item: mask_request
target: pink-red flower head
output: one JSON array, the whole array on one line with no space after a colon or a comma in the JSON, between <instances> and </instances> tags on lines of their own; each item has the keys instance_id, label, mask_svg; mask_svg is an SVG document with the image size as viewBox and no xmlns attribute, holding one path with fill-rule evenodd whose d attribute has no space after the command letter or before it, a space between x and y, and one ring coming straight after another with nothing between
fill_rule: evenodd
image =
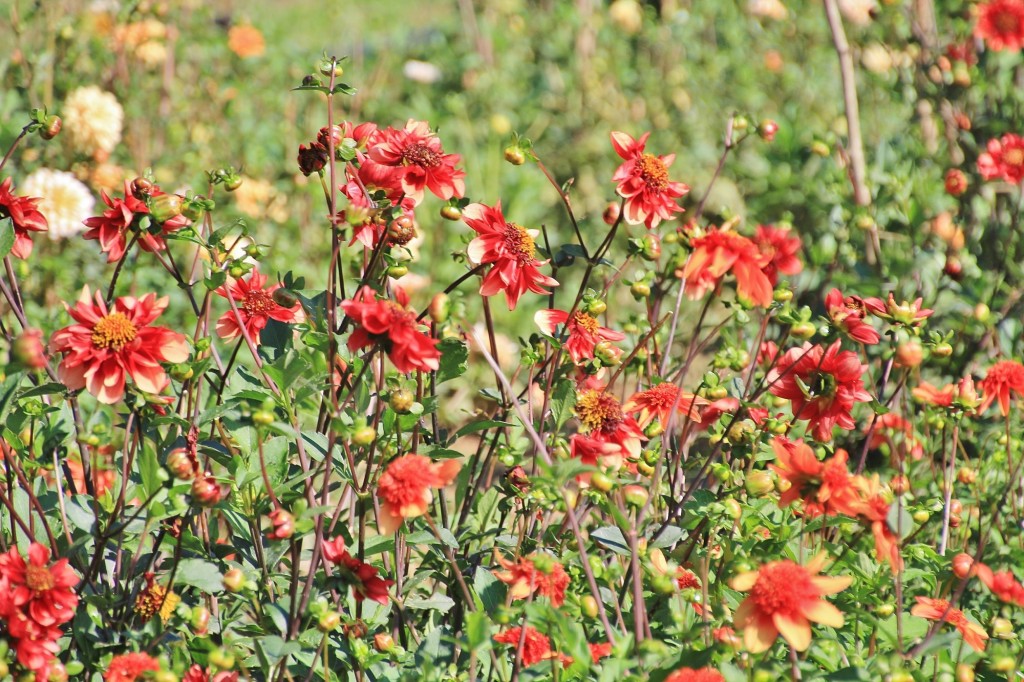
<instances>
[{"instance_id":1,"label":"pink-red flower head","mask_svg":"<svg viewBox=\"0 0 1024 682\"><path fill-rule=\"evenodd\" d=\"M355 321L357 327L351 334L347 343L349 349L353 351L379 344L400 372L407 373L414 371L435 371L439 368L440 352L436 347L438 342L421 331L414 312L408 309L408 297L400 287L395 289L395 301L378 299L371 287L365 286L352 298L341 303L344 313Z\"/></svg>"},{"instance_id":2,"label":"pink-red flower head","mask_svg":"<svg viewBox=\"0 0 1024 682\"><path fill-rule=\"evenodd\" d=\"M730 272L735 276L739 295L758 306L768 307L773 301L773 285L764 270L772 261L772 256L761 251L753 241L729 229L714 228L691 240L692 251L682 271L682 277L687 280L707 278L717 280Z\"/></svg>"},{"instance_id":3,"label":"pink-red flower head","mask_svg":"<svg viewBox=\"0 0 1024 682\"><path fill-rule=\"evenodd\" d=\"M991 140L987 143L985 152L979 155L977 162L978 170L984 179L989 180L999 178L1010 184L1020 184L1024 179L1024 137L1011 133L1007 133L1000 138Z\"/></svg>"},{"instance_id":4,"label":"pink-red flower head","mask_svg":"<svg viewBox=\"0 0 1024 682\"><path fill-rule=\"evenodd\" d=\"M368 150L369 157L377 163L401 169L401 184L406 194L414 198L417 204L422 201L424 189L428 189L438 197L444 200L461 197L465 194L464 171L455 167L460 161L460 155L444 153L440 139L430 129L427 123L410 119L403 130L390 128L380 131L380 141Z\"/></svg>"},{"instance_id":5,"label":"pink-red flower head","mask_svg":"<svg viewBox=\"0 0 1024 682\"><path fill-rule=\"evenodd\" d=\"M426 513L432 500L432 491L441 489L452 483L460 470L461 464L457 460L447 459L440 462L433 462L429 458L415 454L406 454L391 461L378 481L377 496L380 502L380 514L378 522L381 533L393 533L400 527L405 519L418 517Z\"/></svg>"},{"instance_id":6,"label":"pink-red flower head","mask_svg":"<svg viewBox=\"0 0 1024 682\"><path fill-rule=\"evenodd\" d=\"M558 326L565 325L568 332L568 337L565 342L565 347L573 361L578 364L585 360L593 359L595 347L598 343L621 341L626 337L624 333L601 326L596 318L586 312L576 311L570 321L567 311L548 309L537 312L533 319L545 334L554 337Z\"/></svg>"},{"instance_id":7,"label":"pink-red flower head","mask_svg":"<svg viewBox=\"0 0 1024 682\"><path fill-rule=\"evenodd\" d=\"M638 140L623 132L611 132L611 140L615 151L624 161L616 171L612 179L617 183L616 192L625 199L624 216L627 223L636 225L642 223L649 229L656 227L662 220L673 219L673 214L683 211L675 201L689 192L689 187L683 183L670 181L668 169L675 160L675 154L658 156L645 152L645 145L650 133L646 133Z\"/></svg>"},{"instance_id":8,"label":"pink-red flower head","mask_svg":"<svg viewBox=\"0 0 1024 682\"><path fill-rule=\"evenodd\" d=\"M1010 51L1018 51L1024 48L1024 0L989 0L978 5L976 9L977 19L973 33L984 40L989 49L997 51L1005 50Z\"/></svg>"},{"instance_id":9,"label":"pink-red flower head","mask_svg":"<svg viewBox=\"0 0 1024 682\"><path fill-rule=\"evenodd\" d=\"M76 323L55 332L50 341L51 352L64 354L57 372L61 381L72 390L85 388L101 402L111 404L118 402L124 395L126 380L129 376L141 392L159 395L170 383L161 363L181 363L189 358L189 348L184 336L166 328L149 326L167 307L168 297L157 298L155 294L148 294L140 298L129 296L117 298L111 310L98 292L93 300L87 286L75 306L66 308Z\"/></svg>"},{"instance_id":10,"label":"pink-red flower head","mask_svg":"<svg viewBox=\"0 0 1024 682\"><path fill-rule=\"evenodd\" d=\"M871 401L871 395L864 389L863 376L865 369L854 352L840 350L840 342L836 341L827 348L806 343L801 347L789 349L769 373L767 379L772 394L791 401L794 418L808 421L816 440L827 442L831 440L834 427L852 430L856 427L851 411L855 403Z\"/></svg>"},{"instance_id":11,"label":"pink-red flower head","mask_svg":"<svg viewBox=\"0 0 1024 682\"><path fill-rule=\"evenodd\" d=\"M527 291L542 294L550 293L543 287L559 285L557 281L541 273L538 268L549 261L537 261L535 239L540 233L505 220L499 201L493 208L476 202L463 208L463 220L480 235L471 241L468 248L469 259L476 265L491 264L483 279L480 292L485 297L504 291L509 310L514 309L520 297Z\"/></svg>"},{"instance_id":12,"label":"pink-red flower head","mask_svg":"<svg viewBox=\"0 0 1024 682\"><path fill-rule=\"evenodd\" d=\"M15 239L11 254L20 259L27 259L33 248L31 233L47 231L49 227L46 217L38 210L37 205L42 199L15 195L13 191L11 178L6 178L0 185L0 220L10 218L14 229Z\"/></svg>"},{"instance_id":13,"label":"pink-red flower head","mask_svg":"<svg viewBox=\"0 0 1024 682\"><path fill-rule=\"evenodd\" d=\"M277 303L272 294L282 287L278 282L266 287L268 277L254 269L247 278L232 279L229 284L222 285L214 292L226 299L229 294L238 310L237 316L233 310L229 310L218 319L216 327L217 334L223 339L230 340L239 337L243 326L255 345L260 345L260 333L272 319L285 323L300 323L304 318L302 307L298 302L287 308Z\"/></svg>"}]
</instances>

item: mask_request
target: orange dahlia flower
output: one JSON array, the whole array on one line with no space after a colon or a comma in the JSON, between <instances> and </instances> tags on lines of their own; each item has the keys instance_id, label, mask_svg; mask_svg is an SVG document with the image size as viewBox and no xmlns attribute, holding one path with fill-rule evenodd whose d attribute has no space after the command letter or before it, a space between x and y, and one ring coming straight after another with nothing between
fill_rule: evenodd
<instances>
[{"instance_id":1,"label":"orange dahlia flower","mask_svg":"<svg viewBox=\"0 0 1024 682\"><path fill-rule=\"evenodd\" d=\"M841 592L853 582L851 576L825 577L818 575L825 566L826 558L823 554L815 557L806 567L787 559L763 564L758 570L739 574L729 583L733 589L749 593L735 613L733 625L743 630L745 647L752 653L760 653L769 649L780 634L797 651L805 651L811 642L811 623L815 622L832 627L842 627L844 620L842 612L821 597Z\"/></svg>"},{"instance_id":2,"label":"orange dahlia flower","mask_svg":"<svg viewBox=\"0 0 1024 682\"><path fill-rule=\"evenodd\" d=\"M381 533L394 533L401 527L405 519L417 517L425 514L432 500L432 489L442 489L453 482L461 467L460 461L450 459L439 462L432 462L429 458L415 454L408 454L394 459L388 466L378 482L377 496L380 501L381 512L377 523Z\"/></svg>"},{"instance_id":3,"label":"orange dahlia flower","mask_svg":"<svg viewBox=\"0 0 1024 682\"><path fill-rule=\"evenodd\" d=\"M978 411L983 412L998 398L1001 413L1006 416L1009 412L1011 393L1019 397L1024 396L1024 365L1016 361L1003 360L996 363L990 368L986 376L980 383L984 398Z\"/></svg>"},{"instance_id":4,"label":"orange dahlia flower","mask_svg":"<svg viewBox=\"0 0 1024 682\"><path fill-rule=\"evenodd\" d=\"M708 667L697 669L685 667L676 670L671 673L665 678L664 682L725 682L725 678L715 669Z\"/></svg>"},{"instance_id":5,"label":"orange dahlia flower","mask_svg":"<svg viewBox=\"0 0 1024 682\"><path fill-rule=\"evenodd\" d=\"M549 598L553 606L559 607L564 603L566 590L571 580L562 565L547 555L534 553L515 562L504 559L499 553L495 558L504 570L492 572L499 580L510 586L509 595L511 599L524 599L534 592Z\"/></svg>"},{"instance_id":6,"label":"orange dahlia flower","mask_svg":"<svg viewBox=\"0 0 1024 682\"><path fill-rule=\"evenodd\" d=\"M942 621L953 625L961 634L967 644L977 651L983 651L986 646L987 634L981 626L968 620L964 613L959 609L952 607L949 601L941 599L936 599L916 596L917 605L911 608L911 615L935 621Z\"/></svg>"},{"instance_id":7,"label":"orange dahlia flower","mask_svg":"<svg viewBox=\"0 0 1024 682\"><path fill-rule=\"evenodd\" d=\"M185 337L166 328L149 326L167 307L169 298L148 294L140 298L128 296L118 298L111 311L98 292L94 302L87 286L74 307L67 307L68 312L77 323L55 332L50 341L51 352L65 354L58 369L60 380L71 390L85 388L101 402L111 404L118 402L124 396L126 377L131 377L136 387L144 393L159 394L169 385L169 380L160 363L181 363L189 358L189 348Z\"/></svg>"},{"instance_id":8,"label":"orange dahlia flower","mask_svg":"<svg viewBox=\"0 0 1024 682\"><path fill-rule=\"evenodd\" d=\"M688 281L692 278L709 278L719 279L730 271L736 278L738 294L758 306L768 307L773 301L773 288L770 280L763 270L772 263L772 255L762 252L753 241L729 229L711 229L703 235L691 240L692 251L682 271L682 277Z\"/></svg>"},{"instance_id":9,"label":"orange dahlia flower","mask_svg":"<svg viewBox=\"0 0 1024 682\"><path fill-rule=\"evenodd\" d=\"M801 440L792 441L780 436L771 441L777 462L769 465L788 486L780 496L779 507L786 507L798 499L804 502L804 512L810 516L843 514L856 517L859 510L859 497L848 470L848 456L845 450L839 449L832 457L822 461L818 459L811 447Z\"/></svg>"},{"instance_id":10,"label":"orange dahlia flower","mask_svg":"<svg viewBox=\"0 0 1024 682\"><path fill-rule=\"evenodd\" d=\"M683 417L697 424L702 423L700 409L709 405L709 400L687 392L682 392L673 382L665 382L643 391L635 393L623 404L623 410L627 412L640 412L636 422L643 428L656 419L666 427L673 409Z\"/></svg>"}]
</instances>

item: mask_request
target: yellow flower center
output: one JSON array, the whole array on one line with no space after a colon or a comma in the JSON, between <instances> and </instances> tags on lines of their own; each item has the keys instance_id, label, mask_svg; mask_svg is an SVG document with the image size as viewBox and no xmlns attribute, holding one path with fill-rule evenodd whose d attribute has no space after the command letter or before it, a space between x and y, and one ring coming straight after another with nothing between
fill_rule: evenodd
<instances>
[{"instance_id":1,"label":"yellow flower center","mask_svg":"<svg viewBox=\"0 0 1024 682\"><path fill-rule=\"evenodd\" d=\"M596 431L616 426L625 416L617 399L613 396L602 391L590 390L578 398L575 410L577 417L583 426L589 431Z\"/></svg>"},{"instance_id":2,"label":"yellow flower center","mask_svg":"<svg viewBox=\"0 0 1024 682\"><path fill-rule=\"evenodd\" d=\"M128 317L122 313L116 312L103 317L94 327L91 338L93 345L98 348L119 351L127 344L135 339L138 331L136 327Z\"/></svg>"},{"instance_id":3,"label":"yellow flower center","mask_svg":"<svg viewBox=\"0 0 1024 682\"><path fill-rule=\"evenodd\" d=\"M657 191L664 190L668 185L668 171L665 165L660 159L653 155L649 154L643 154L637 162L638 173L649 189Z\"/></svg>"},{"instance_id":4,"label":"yellow flower center","mask_svg":"<svg viewBox=\"0 0 1024 682\"><path fill-rule=\"evenodd\" d=\"M583 312L576 312L574 316L574 320L577 325L592 334L596 333L599 327L598 321L592 316Z\"/></svg>"},{"instance_id":5,"label":"yellow flower center","mask_svg":"<svg viewBox=\"0 0 1024 682\"><path fill-rule=\"evenodd\" d=\"M1005 152L1004 159L1007 164L1013 166L1017 166L1024 165L1024 150L1018 148L1014 148Z\"/></svg>"},{"instance_id":6,"label":"yellow flower center","mask_svg":"<svg viewBox=\"0 0 1024 682\"><path fill-rule=\"evenodd\" d=\"M30 564L26 568L26 585L35 592L43 592L54 588L55 582L52 574L48 567L42 566L38 566Z\"/></svg>"},{"instance_id":7,"label":"yellow flower center","mask_svg":"<svg viewBox=\"0 0 1024 682\"><path fill-rule=\"evenodd\" d=\"M514 223L507 223L505 230L505 244L508 249L516 254L521 262L525 262L532 261L535 257L535 243L533 239L526 229Z\"/></svg>"}]
</instances>

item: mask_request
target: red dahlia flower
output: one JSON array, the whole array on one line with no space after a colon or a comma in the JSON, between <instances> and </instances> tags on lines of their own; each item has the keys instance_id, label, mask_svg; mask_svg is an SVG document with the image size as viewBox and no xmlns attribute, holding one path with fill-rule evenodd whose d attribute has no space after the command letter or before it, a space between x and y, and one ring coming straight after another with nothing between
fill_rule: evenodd
<instances>
[{"instance_id":1,"label":"red dahlia flower","mask_svg":"<svg viewBox=\"0 0 1024 682\"><path fill-rule=\"evenodd\" d=\"M353 587L355 600L361 601L367 598L378 603L386 605L390 598L388 590L394 581L381 578L377 568L352 556L345 550L343 536L338 536L332 541L325 542L323 546L324 558L336 566L339 570L341 579Z\"/></svg>"},{"instance_id":2,"label":"red dahlia flower","mask_svg":"<svg viewBox=\"0 0 1024 682\"><path fill-rule=\"evenodd\" d=\"M31 253L33 246L31 232L40 232L48 230L48 222L45 216L38 210L37 205L40 199L15 195L12 190L12 178L6 178L0 185L0 220L9 217L12 221L15 237L14 245L11 249L11 254L20 259L27 259Z\"/></svg>"},{"instance_id":3,"label":"red dahlia flower","mask_svg":"<svg viewBox=\"0 0 1024 682\"><path fill-rule=\"evenodd\" d=\"M620 467L626 459L637 459L640 454L642 441L646 439L635 419L624 412L621 403L611 394L603 390L591 389L579 395L574 409L583 431L572 436L570 443L572 455L581 459L585 464L594 465L600 463L614 469Z\"/></svg>"},{"instance_id":4,"label":"red dahlia flower","mask_svg":"<svg viewBox=\"0 0 1024 682\"><path fill-rule=\"evenodd\" d=\"M1020 362L1003 360L996 363L989 369L987 375L980 383L984 398L978 410L983 413L998 398L1001 413L1005 416L1009 414L1011 392L1018 397L1024 396L1024 366Z\"/></svg>"},{"instance_id":5,"label":"red dahlia flower","mask_svg":"<svg viewBox=\"0 0 1024 682\"><path fill-rule=\"evenodd\" d=\"M805 514L811 516L843 514L856 517L860 508L860 499L848 470L848 456L845 450L839 449L832 457L822 461L818 460L813 450L801 440L792 441L780 436L771 441L777 463L769 465L788 486L782 493L779 502L780 507L788 506L798 499L803 501Z\"/></svg>"},{"instance_id":6,"label":"red dahlia flower","mask_svg":"<svg viewBox=\"0 0 1024 682\"><path fill-rule=\"evenodd\" d=\"M65 623L73 618L79 599L73 588L79 583L79 578L70 567L67 559L61 559L49 566L50 551L44 546L33 542L29 547L27 563L15 547L0 556L0 578L6 581L9 592L5 599L0 599L0 617L9 618L17 611L24 611L29 619L40 626L46 628Z\"/></svg>"},{"instance_id":7,"label":"red dahlia flower","mask_svg":"<svg viewBox=\"0 0 1024 682\"><path fill-rule=\"evenodd\" d=\"M442 200L462 197L465 192L464 178L465 172L455 167L460 161L460 155L444 153L439 137L431 132L427 123L410 119L402 131L391 128L380 131L379 141L367 151L371 159L380 164L402 169L401 182L405 193L414 198L417 204L422 201L425 187Z\"/></svg>"},{"instance_id":8,"label":"red dahlia flower","mask_svg":"<svg viewBox=\"0 0 1024 682\"><path fill-rule=\"evenodd\" d=\"M548 263L536 259L535 237L540 233L536 230L529 230L517 224L505 221L499 200L493 208L476 202L463 208L463 220L480 235L472 240L468 247L468 256L474 264L492 264L483 279L480 291L483 296L491 296L501 291L505 292L509 310L514 309L520 296L527 291L542 294L549 293L545 286L557 286L558 282L540 272L539 267Z\"/></svg>"},{"instance_id":9,"label":"red dahlia flower","mask_svg":"<svg viewBox=\"0 0 1024 682\"><path fill-rule=\"evenodd\" d=\"M566 325L568 336L565 347L573 361L578 364L582 361L594 358L594 350L597 343L619 341L625 338L624 333L600 326L596 318L585 312L576 311L570 321L566 311L547 309L536 312L534 319L543 332L552 337L556 336L556 328L560 325Z\"/></svg>"},{"instance_id":10,"label":"red dahlia flower","mask_svg":"<svg viewBox=\"0 0 1024 682\"><path fill-rule=\"evenodd\" d=\"M222 285L214 292L227 299L229 292L238 310L238 316L232 309L225 312L217 321L216 330L221 339L230 340L242 335L239 317L248 335L256 345L260 345L260 333L272 319L285 323L298 323L304 319L302 307L297 301L290 309L280 305L273 298L273 293L281 288L281 284L275 283L266 288L268 277L254 269L248 278L232 279L229 284Z\"/></svg>"},{"instance_id":11,"label":"red dahlia flower","mask_svg":"<svg viewBox=\"0 0 1024 682\"><path fill-rule=\"evenodd\" d=\"M842 293L837 289L833 287L826 296L825 303L830 319L854 340L861 343L869 345L879 342L880 336L876 330L864 320L868 312L864 300L856 296L843 297Z\"/></svg>"},{"instance_id":12,"label":"red dahlia flower","mask_svg":"<svg viewBox=\"0 0 1024 682\"><path fill-rule=\"evenodd\" d=\"M407 309L408 297L400 287L395 289L395 301L377 299L373 290L365 285L354 298L340 303L345 314L353 319L358 326L351 334L347 343L348 348L353 351L379 343L399 372L408 373L416 370L425 371L436 371L439 367L440 352L436 347L438 342L422 332L413 312Z\"/></svg>"},{"instance_id":13,"label":"red dahlia flower","mask_svg":"<svg viewBox=\"0 0 1024 682\"><path fill-rule=\"evenodd\" d=\"M773 225L758 225L753 240L762 254L769 256L770 260L763 270L772 287L777 286L779 274L786 275L795 275L802 271L803 263L797 255L802 247L802 242L799 236L795 234L787 227L777 227Z\"/></svg>"},{"instance_id":14,"label":"red dahlia flower","mask_svg":"<svg viewBox=\"0 0 1024 682\"><path fill-rule=\"evenodd\" d=\"M664 382L644 391L634 393L623 406L625 412L640 412L637 421L642 429L656 419L667 428L673 409L684 418L696 424L702 423L700 410L710 404L706 399L687 392L682 392L673 382Z\"/></svg>"},{"instance_id":15,"label":"red dahlia flower","mask_svg":"<svg viewBox=\"0 0 1024 682\"><path fill-rule=\"evenodd\" d=\"M876 556L878 560L888 562L893 573L900 571L904 566L900 548L900 541L894 529L890 527L888 521L892 497L885 495L878 475L874 474L870 478L862 476L853 477L854 484L860 492L861 502L858 516L870 525L875 543Z\"/></svg>"},{"instance_id":16,"label":"red dahlia flower","mask_svg":"<svg viewBox=\"0 0 1024 682\"><path fill-rule=\"evenodd\" d=\"M510 599L523 599L535 592L550 599L554 607L559 607L565 602L565 595L570 579L562 565L549 556L536 553L513 562L505 559L500 554L496 554L496 558L503 570L492 572L499 580L510 586L509 595Z\"/></svg>"},{"instance_id":17,"label":"red dahlia flower","mask_svg":"<svg viewBox=\"0 0 1024 682\"><path fill-rule=\"evenodd\" d=\"M550 639L531 626L526 626L522 655L522 662L526 667L542 661L557 658L564 664L571 663L571 659L552 650ZM493 637L494 641L518 647L524 628L516 626Z\"/></svg>"},{"instance_id":18,"label":"red dahlia flower","mask_svg":"<svg viewBox=\"0 0 1024 682\"><path fill-rule=\"evenodd\" d=\"M952 607L949 601L941 599L936 599L919 596L915 598L918 603L911 610L912 615L930 620L946 622L954 626L961 634L967 644L977 651L984 651L988 635L981 626L968 620L964 613L959 609Z\"/></svg>"},{"instance_id":19,"label":"red dahlia flower","mask_svg":"<svg viewBox=\"0 0 1024 682\"><path fill-rule=\"evenodd\" d=\"M1024 47L1024 0L991 0L977 6L977 22L974 29L975 36L982 38L990 49L998 51L1004 50L1019 51Z\"/></svg>"},{"instance_id":20,"label":"red dahlia flower","mask_svg":"<svg viewBox=\"0 0 1024 682\"><path fill-rule=\"evenodd\" d=\"M111 198L104 191L101 196L109 208L100 216L88 218L83 222L89 229L82 236L88 240L98 240L102 251L108 254L108 262L118 261L127 249L128 233L133 230L137 231L139 245L144 251L155 252L165 250L167 245L162 235L181 229L189 224L189 220L180 214L160 224L158 229L155 233L152 226L143 229L139 221L150 213L147 203L132 194L130 181L125 181L125 198ZM150 197L154 198L164 195L155 185L150 191Z\"/></svg>"},{"instance_id":21,"label":"red dahlia flower","mask_svg":"<svg viewBox=\"0 0 1024 682\"><path fill-rule=\"evenodd\" d=\"M771 305L773 298L773 285L764 270L772 261L772 256L761 252L753 241L731 230L714 228L691 240L692 251L682 271L683 279L711 277L717 280L730 271L736 278L738 293L754 304L763 307Z\"/></svg>"},{"instance_id":22,"label":"red dahlia flower","mask_svg":"<svg viewBox=\"0 0 1024 682\"><path fill-rule=\"evenodd\" d=\"M461 467L460 461L449 459L439 462L432 462L429 458L415 454L407 454L392 460L378 481L377 496L380 501L380 513L378 525L381 533L395 533L406 518L414 518L425 514L432 499L432 490L444 488L453 482Z\"/></svg>"},{"instance_id":23,"label":"red dahlia flower","mask_svg":"<svg viewBox=\"0 0 1024 682\"><path fill-rule=\"evenodd\" d=\"M161 670L157 659L145 653L138 652L116 656L112 659L104 676L105 682L134 682L144 677L147 672L153 672Z\"/></svg>"},{"instance_id":24,"label":"red dahlia flower","mask_svg":"<svg viewBox=\"0 0 1024 682\"><path fill-rule=\"evenodd\" d=\"M98 292L93 303L87 286L75 306L66 308L77 323L55 332L50 341L51 352L65 354L58 369L60 380L71 390L85 388L101 402L111 404L118 402L124 395L126 376L130 376L138 389L144 393L159 394L168 386L169 380L160 363L181 363L189 358L189 348L184 336L166 328L148 326L167 308L168 298L150 294L140 297L119 297L110 311Z\"/></svg>"},{"instance_id":25,"label":"red dahlia flower","mask_svg":"<svg viewBox=\"0 0 1024 682\"><path fill-rule=\"evenodd\" d=\"M978 169L983 178L987 180L1001 178L1006 182L1012 184L1020 184L1024 179L1024 137L1011 133L1007 133L998 140L994 139L989 141L986 146L987 151L979 155L977 162Z\"/></svg>"},{"instance_id":26,"label":"red dahlia flower","mask_svg":"<svg viewBox=\"0 0 1024 682\"><path fill-rule=\"evenodd\" d=\"M762 565L758 570L739 574L730 583L731 588L749 593L734 614L734 624L743 631L745 647L754 655L769 649L780 634L795 651L805 651L811 642L811 621L836 628L843 626L843 613L821 597L841 592L852 583L852 577L823 577L818 575L825 565L825 555L818 555L806 567L789 560L775 561Z\"/></svg>"},{"instance_id":27,"label":"red dahlia flower","mask_svg":"<svg viewBox=\"0 0 1024 682\"><path fill-rule=\"evenodd\" d=\"M664 682L725 682L725 678L715 669L707 667L696 669L685 667L676 670L671 673L665 678Z\"/></svg>"},{"instance_id":28,"label":"red dahlia flower","mask_svg":"<svg viewBox=\"0 0 1024 682\"><path fill-rule=\"evenodd\" d=\"M856 403L871 401L871 396L864 388L862 377L865 369L854 352L840 350L840 342L836 341L828 348L807 343L801 347L788 350L769 373L767 379L772 394L790 400L794 419L808 420L816 440L830 442L835 425L847 430L853 430L856 425L850 412Z\"/></svg>"},{"instance_id":29,"label":"red dahlia flower","mask_svg":"<svg viewBox=\"0 0 1024 682\"><path fill-rule=\"evenodd\" d=\"M663 220L671 220L674 214L684 210L674 201L689 192L689 187L683 183L669 181L668 169L675 160L675 155L657 156L645 152L645 145L650 133L646 133L638 140L623 132L611 132L611 140L615 151L624 161L616 171L612 179L617 185L616 192L625 199L625 221L630 224L644 223L648 229L654 228Z\"/></svg>"}]
</instances>

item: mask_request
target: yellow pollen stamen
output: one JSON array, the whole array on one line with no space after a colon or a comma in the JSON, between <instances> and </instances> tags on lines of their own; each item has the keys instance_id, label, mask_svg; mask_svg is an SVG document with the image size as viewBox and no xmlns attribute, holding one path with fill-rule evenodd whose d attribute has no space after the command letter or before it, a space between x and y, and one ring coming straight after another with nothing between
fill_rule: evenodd
<instances>
[{"instance_id":1,"label":"yellow pollen stamen","mask_svg":"<svg viewBox=\"0 0 1024 682\"><path fill-rule=\"evenodd\" d=\"M649 154L643 154L637 162L637 166L640 177L651 190L659 191L667 188L668 184L668 172L666 166L660 159L653 155Z\"/></svg>"},{"instance_id":2,"label":"yellow pollen stamen","mask_svg":"<svg viewBox=\"0 0 1024 682\"><path fill-rule=\"evenodd\" d=\"M134 324L124 313L116 312L107 315L98 321L92 331L91 339L94 346L101 349L112 349L117 352L136 338L138 331Z\"/></svg>"},{"instance_id":3,"label":"yellow pollen stamen","mask_svg":"<svg viewBox=\"0 0 1024 682\"><path fill-rule=\"evenodd\" d=\"M625 417L619 403L612 395L596 390L590 390L580 396L575 407L575 411L578 419L585 426L588 431L602 430L610 426L614 426Z\"/></svg>"},{"instance_id":4,"label":"yellow pollen stamen","mask_svg":"<svg viewBox=\"0 0 1024 682\"><path fill-rule=\"evenodd\" d=\"M34 591L39 592L49 590L54 588L55 582L52 574L48 567L32 565L31 564L26 567L26 585Z\"/></svg>"},{"instance_id":5,"label":"yellow pollen stamen","mask_svg":"<svg viewBox=\"0 0 1024 682\"><path fill-rule=\"evenodd\" d=\"M574 318L576 324L592 334L596 334L599 327L598 321L592 316L586 313L580 312L576 312Z\"/></svg>"},{"instance_id":6,"label":"yellow pollen stamen","mask_svg":"<svg viewBox=\"0 0 1024 682\"><path fill-rule=\"evenodd\" d=\"M508 249L516 254L521 262L526 262L534 260L535 256L535 245L534 240L525 228L514 223L507 223L505 231L505 244Z\"/></svg>"},{"instance_id":7,"label":"yellow pollen stamen","mask_svg":"<svg viewBox=\"0 0 1024 682\"><path fill-rule=\"evenodd\" d=\"M1014 148L1016 149L1011 149L1005 152L1004 157L1005 162L1009 165L1014 166L1024 165L1024 150Z\"/></svg>"}]
</instances>

